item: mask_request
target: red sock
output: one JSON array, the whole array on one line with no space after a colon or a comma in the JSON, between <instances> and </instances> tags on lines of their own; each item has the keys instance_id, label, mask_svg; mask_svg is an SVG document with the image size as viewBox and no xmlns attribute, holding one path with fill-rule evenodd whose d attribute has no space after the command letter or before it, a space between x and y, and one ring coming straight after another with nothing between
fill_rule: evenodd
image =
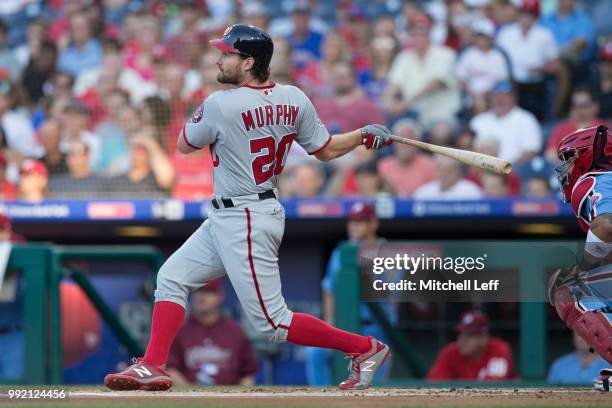
<instances>
[{"instance_id":1,"label":"red sock","mask_svg":"<svg viewBox=\"0 0 612 408\"><path fill-rule=\"evenodd\" d=\"M185 313L185 309L176 303L167 301L160 301L155 303L153 312L151 330L151 335L143 361L154 365L161 366L166 363L170 349L176 335L183 324Z\"/></svg>"},{"instance_id":2,"label":"red sock","mask_svg":"<svg viewBox=\"0 0 612 408\"><path fill-rule=\"evenodd\" d=\"M330 348L338 350L348 354L356 353L361 354L370 350L371 346L370 340L368 337L355 334L342 330L338 329L323 321L313 316L301 313L294 313L288 333L288 341L299 345L317 347Z\"/></svg>"}]
</instances>

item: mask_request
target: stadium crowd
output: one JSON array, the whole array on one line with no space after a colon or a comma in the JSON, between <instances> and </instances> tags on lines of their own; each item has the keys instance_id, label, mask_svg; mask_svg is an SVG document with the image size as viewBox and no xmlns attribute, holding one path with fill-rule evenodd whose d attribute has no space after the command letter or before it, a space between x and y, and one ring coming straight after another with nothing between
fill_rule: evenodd
<instances>
[{"instance_id":1,"label":"stadium crowd","mask_svg":"<svg viewBox=\"0 0 612 408\"><path fill-rule=\"evenodd\" d=\"M298 148L292 148L279 183L281 197L333 197L390 195L420 199L463 199L522 195L541 198L555 194L556 145L565 134L582 127L608 123L612 115L612 32L604 17L612 14L612 3L601 0L376 0L290 0L232 1L218 0L3 0L0 4L0 198L39 201L48 198L137 197L209 198L212 194L212 161L208 149L181 156L175 148L178 132L207 95L224 87L216 82L218 50L208 46L208 39L218 37L231 22L248 22L266 29L274 37L275 53L270 67L274 82L297 85L309 95L330 133L344 132L371 123L384 123L398 135L497 155L512 162L516 171L507 177L466 169L454 161L422 153L411 147L396 144L377 152L359 149L330 164L320 164Z\"/></svg>"}]
</instances>

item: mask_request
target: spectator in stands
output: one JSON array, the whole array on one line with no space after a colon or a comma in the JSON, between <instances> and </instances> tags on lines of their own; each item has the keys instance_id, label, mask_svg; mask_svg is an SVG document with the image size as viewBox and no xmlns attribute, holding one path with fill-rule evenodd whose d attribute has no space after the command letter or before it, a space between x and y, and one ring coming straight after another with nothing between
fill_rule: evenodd
<instances>
[{"instance_id":1,"label":"spectator in stands","mask_svg":"<svg viewBox=\"0 0 612 408\"><path fill-rule=\"evenodd\" d=\"M173 152L176 146L176 137L180 132L185 122L186 117L191 111L192 102L188 96L184 94L185 78L185 69L180 65L176 63L171 63L166 65L163 76L163 81L161 84L161 94L168 103L170 108L170 116L169 131L170 139L163 142L166 151ZM198 104L203 102L199 100Z\"/></svg>"},{"instance_id":2,"label":"spectator in stands","mask_svg":"<svg viewBox=\"0 0 612 408\"><path fill-rule=\"evenodd\" d=\"M56 44L58 48L62 48L66 46L70 39L70 19L75 15L84 12L86 4L84 2L77 0L65 0L56 11L56 13L49 26L49 31L48 35L50 40Z\"/></svg>"},{"instance_id":3,"label":"spectator in stands","mask_svg":"<svg viewBox=\"0 0 612 408\"><path fill-rule=\"evenodd\" d=\"M369 76L363 86L364 89L370 99L379 107L383 107L383 96L388 83L388 75L393 62L399 51L399 44L394 36L379 36L371 39L370 46L370 63Z\"/></svg>"},{"instance_id":4,"label":"spectator in stands","mask_svg":"<svg viewBox=\"0 0 612 408\"><path fill-rule=\"evenodd\" d=\"M291 15L293 22L293 32L287 37L292 49L293 63L295 68L302 69L311 63L321 59L321 46L323 42L323 34L312 29L310 25L311 17L311 7L307 1L298 0L294 3Z\"/></svg>"},{"instance_id":5,"label":"spectator in stands","mask_svg":"<svg viewBox=\"0 0 612 408\"><path fill-rule=\"evenodd\" d=\"M450 146L455 138L457 129L457 125L455 120L450 119L448 120L437 120L431 123L426 132L426 138L428 142L436 144L443 146Z\"/></svg>"},{"instance_id":6,"label":"spectator in stands","mask_svg":"<svg viewBox=\"0 0 612 408\"><path fill-rule=\"evenodd\" d=\"M376 209L372 203L357 201L349 208L347 227L347 235L349 240L354 243L359 244L361 253L366 253L369 247L377 253L385 240L378 236L379 221L376 215ZM306 374L308 384L316 386L331 385L333 380L331 362L334 350L311 347L307 347L305 352ZM340 258L341 254L340 248L336 248L332 253L327 264L325 276L321 283L323 320L333 325L335 321L335 315L336 305L334 287L334 283L341 268ZM365 304L361 304L360 311L362 324L361 331L363 335L372 336L376 338L386 338L383 331ZM375 375L375 381L379 384L386 379L391 364L387 362ZM386 309L388 318L393 320L395 314L388 303L378 303Z\"/></svg>"},{"instance_id":7,"label":"spectator in stands","mask_svg":"<svg viewBox=\"0 0 612 408\"><path fill-rule=\"evenodd\" d=\"M550 135L546 149L545 156L552 163L558 163L557 150L562 138L578 129L606 124L605 120L598 117L599 107L595 94L589 88L579 87L572 92L571 107L568 119L557 124Z\"/></svg>"},{"instance_id":8,"label":"spectator in stands","mask_svg":"<svg viewBox=\"0 0 612 408\"><path fill-rule=\"evenodd\" d=\"M102 61L102 47L99 41L93 37L91 21L87 14L83 13L76 13L70 17L69 23L70 25L70 43L60 53L57 65L59 70L66 72L75 77L85 70L100 65Z\"/></svg>"},{"instance_id":9,"label":"spectator in stands","mask_svg":"<svg viewBox=\"0 0 612 408\"><path fill-rule=\"evenodd\" d=\"M474 131L468 126L462 126L459 130L453 143L454 147L465 150L473 150L474 142L476 135Z\"/></svg>"},{"instance_id":10,"label":"spectator in stands","mask_svg":"<svg viewBox=\"0 0 612 408\"><path fill-rule=\"evenodd\" d=\"M38 130L37 136L44 150L44 155L39 159L43 162L51 176L69 173L66 161L66 154L62 152L60 148L61 132L61 127L59 122L53 119L50 119L42 123Z\"/></svg>"},{"instance_id":11,"label":"spectator in stands","mask_svg":"<svg viewBox=\"0 0 612 408\"><path fill-rule=\"evenodd\" d=\"M4 154L0 153L0 201L4 201L11 200L15 199L17 195L17 189L13 183L6 178L7 173L8 161Z\"/></svg>"},{"instance_id":12,"label":"spectator in stands","mask_svg":"<svg viewBox=\"0 0 612 408\"><path fill-rule=\"evenodd\" d=\"M170 51L171 59L183 66L190 66L202 50L202 45L206 40L204 33L200 31L198 23L202 20L202 12L201 8L198 4L198 0L181 0L179 4L178 16L180 21L179 30L171 35L164 42L164 46Z\"/></svg>"},{"instance_id":13,"label":"spectator in stands","mask_svg":"<svg viewBox=\"0 0 612 408\"><path fill-rule=\"evenodd\" d=\"M493 46L493 41L495 34L495 26L489 19L481 18L472 22L472 30L475 36L474 43L462 52L459 56L455 70L458 79L471 107L472 114L480 113L487 110L486 94L491 90L496 83L509 80L509 68L505 58L501 51Z\"/></svg>"},{"instance_id":14,"label":"spectator in stands","mask_svg":"<svg viewBox=\"0 0 612 408\"><path fill-rule=\"evenodd\" d=\"M399 118L410 112L416 113L420 122L426 126L433 121L453 118L460 106L459 90L453 70L456 58L455 52L448 48L438 46L431 43L430 36L432 21L428 15L419 13L410 28L412 47L399 53L395 60L389 73L389 83L384 96L384 108L392 118Z\"/></svg>"},{"instance_id":15,"label":"spectator in stands","mask_svg":"<svg viewBox=\"0 0 612 408\"><path fill-rule=\"evenodd\" d=\"M87 143L90 160L90 164L95 168L98 164L101 152L101 141L98 135L90 131L91 121L91 110L81 102L73 100L65 106L61 118L61 125L63 132L60 146L62 151L68 153L70 141L82 140Z\"/></svg>"},{"instance_id":16,"label":"spectator in stands","mask_svg":"<svg viewBox=\"0 0 612 408\"><path fill-rule=\"evenodd\" d=\"M503 27L510 24L515 23L519 18L519 10L516 6L517 2L516 0L493 0L489 3L491 3L491 15L498 27Z\"/></svg>"},{"instance_id":17,"label":"spectator in stands","mask_svg":"<svg viewBox=\"0 0 612 408\"><path fill-rule=\"evenodd\" d=\"M53 100L61 98L66 99L72 99L73 95L74 77L66 72L59 71L55 71L51 77L50 84L48 96L52 98Z\"/></svg>"},{"instance_id":18,"label":"spectator in stands","mask_svg":"<svg viewBox=\"0 0 612 408\"><path fill-rule=\"evenodd\" d=\"M523 195L529 198L548 198L553 196L553 192L551 188L550 183L548 179L543 177L535 177L528 179L523 190Z\"/></svg>"},{"instance_id":19,"label":"spectator in stands","mask_svg":"<svg viewBox=\"0 0 612 408\"><path fill-rule=\"evenodd\" d=\"M100 82L113 83L109 90L115 90L118 88L128 93L131 102L135 104L141 103L143 99L157 93L157 85L150 81L146 81L142 79L139 73L124 64L122 52L124 51L121 43L116 40L109 39L103 42L103 56L101 65L82 71L76 79L74 87L74 93L77 97L88 101L91 93L104 94L104 91L100 92L98 90L102 84ZM97 95L102 98L105 95Z\"/></svg>"},{"instance_id":20,"label":"spectator in stands","mask_svg":"<svg viewBox=\"0 0 612 408\"><path fill-rule=\"evenodd\" d=\"M298 70L296 80L300 87L304 88L306 93L313 96L326 97L333 95L336 82L336 76L334 72L337 65L343 63L351 65L351 76L355 82L357 73L353 64L353 58L351 50L347 41L341 34L332 31L326 34L322 43L321 50L321 59L310 62L301 69Z\"/></svg>"},{"instance_id":21,"label":"spectator in stands","mask_svg":"<svg viewBox=\"0 0 612 408\"><path fill-rule=\"evenodd\" d=\"M497 38L497 43L508 56L512 66L512 75L518 86L519 103L521 107L533 113L541 122L544 118L546 111L546 74L558 73L559 69L559 49L551 31L537 23L540 10L539 0L523 0L520 10L519 20L515 23L508 24L499 31Z\"/></svg>"},{"instance_id":22,"label":"spectator in stands","mask_svg":"<svg viewBox=\"0 0 612 408\"><path fill-rule=\"evenodd\" d=\"M245 23L253 25L257 27L261 28L266 31L269 25L269 15L263 3L259 1L250 1L242 3L241 11ZM274 40L275 47L276 49L276 40Z\"/></svg>"},{"instance_id":23,"label":"spectator in stands","mask_svg":"<svg viewBox=\"0 0 612 408\"><path fill-rule=\"evenodd\" d=\"M405 144L395 143L393 146L394 150L394 154L383 158L379 161L378 168L380 174L383 179L390 187L394 195L400 197L410 197L420 186L437 179L436 168L431 157L417 148ZM393 129L393 133L401 137L417 140L421 140L423 132L421 126L415 121L411 119L401 119L394 124Z\"/></svg>"},{"instance_id":24,"label":"spectator in stands","mask_svg":"<svg viewBox=\"0 0 612 408\"><path fill-rule=\"evenodd\" d=\"M136 21L135 41L128 43L124 48L124 62L126 66L137 72L145 82L154 80L154 58L169 56L167 51L164 46L160 43L160 29L158 21L151 15L145 15L139 17Z\"/></svg>"},{"instance_id":25,"label":"spectator in stands","mask_svg":"<svg viewBox=\"0 0 612 408\"><path fill-rule=\"evenodd\" d=\"M10 79L13 81L19 81L21 74L21 70L18 62L12 49L8 47L7 41L8 39L8 28L5 22L0 19L0 67L4 68L10 72Z\"/></svg>"},{"instance_id":26,"label":"spectator in stands","mask_svg":"<svg viewBox=\"0 0 612 408\"><path fill-rule=\"evenodd\" d=\"M348 6L345 13L338 15L338 19L334 30L345 37L353 54L355 66L360 78L360 84L362 84L362 75L367 67L368 63L366 59L369 45L372 35L372 25L368 15L365 10L366 5L358 2L354 2Z\"/></svg>"},{"instance_id":27,"label":"spectator in stands","mask_svg":"<svg viewBox=\"0 0 612 408\"><path fill-rule=\"evenodd\" d=\"M438 178L421 186L414 192L413 197L416 200L460 200L479 199L483 197L483 193L479 186L471 181L464 179L465 170L460 162L445 156L439 155L435 155L434 160L437 170Z\"/></svg>"},{"instance_id":28,"label":"spectator in stands","mask_svg":"<svg viewBox=\"0 0 612 408\"><path fill-rule=\"evenodd\" d=\"M446 38L444 42L444 45L452 49L458 53L462 50L471 45L473 34L470 25L473 19L473 13L464 1L451 1L447 10L448 14L447 17Z\"/></svg>"},{"instance_id":29,"label":"spectator in stands","mask_svg":"<svg viewBox=\"0 0 612 408\"><path fill-rule=\"evenodd\" d=\"M374 197L382 193L388 192L388 188L386 185L377 168L377 164L375 160L369 160L371 161L364 162L356 166L353 172L357 189L356 196L361 197Z\"/></svg>"},{"instance_id":30,"label":"spectator in stands","mask_svg":"<svg viewBox=\"0 0 612 408\"><path fill-rule=\"evenodd\" d=\"M600 116L606 120L611 121L612 119L612 38L610 38L602 45L600 52L600 60L598 65L599 71L599 80L597 84L597 88L599 97Z\"/></svg>"},{"instance_id":31,"label":"spectator in stands","mask_svg":"<svg viewBox=\"0 0 612 408\"><path fill-rule=\"evenodd\" d=\"M487 172L481 175L482 190L485 198L501 198L510 196L507 176Z\"/></svg>"},{"instance_id":32,"label":"spectator in stands","mask_svg":"<svg viewBox=\"0 0 612 408\"><path fill-rule=\"evenodd\" d=\"M491 156L498 157L500 144L497 139L489 138L478 138L473 145L473 151ZM505 177L504 182L507 189L506 195L519 195L521 191L521 180L514 168L513 172ZM485 170L469 166L467 175L464 177L468 180L472 181L484 189L486 186L485 176L492 174ZM494 183L497 181L489 179L488 181ZM538 158L542 160L539 156L533 159L534 160Z\"/></svg>"},{"instance_id":33,"label":"spectator in stands","mask_svg":"<svg viewBox=\"0 0 612 408\"><path fill-rule=\"evenodd\" d=\"M48 81L50 81L55 71L55 67L57 62L57 51L55 45L47 41L43 41L37 53L30 56L28 64L23 74L22 82L26 92L29 102L34 107L44 95L44 87L48 85Z\"/></svg>"},{"instance_id":34,"label":"spectator in stands","mask_svg":"<svg viewBox=\"0 0 612 408\"><path fill-rule=\"evenodd\" d=\"M143 129L150 133L157 143L165 147L168 140L172 140L172 136L176 138L176 134L171 136L169 133L169 126L171 118L171 110L169 104L159 96L153 96L145 98L145 99L140 107L140 113L141 121L144 127Z\"/></svg>"},{"instance_id":35,"label":"spectator in stands","mask_svg":"<svg viewBox=\"0 0 612 408\"><path fill-rule=\"evenodd\" d=\"M509 82L502 82L495 85L491 95L491 110L476 115L470 122L470 127L476 132L477 138L495 138L499 143L499 157L517 163L527 161L540 152L542 141L542 137L540 125L533 114L516 105L516 95L513 85Z\"/></svg>"},{"instance_id":36,"label":"spectator in stands","mask_svg":"<svg viewBox=\"0 0 612 408\"><path fill-rule=\"evenodd\" d=\"M48 187L49 193L49 197L56 198L78 198L102 196L107 188L107 180L97 175L92 173L89 148L88 144L82 140L76 139L69 142L66 160L67 166L69 171L68 174L59 174L50 177Z\"/></svg>"},{"instance_id":37,"label":"spectator in stands","mask_svg":"<svg viewBox=\"0 0 612 408\"><path fill-rule=\"evenodd\" d=\"M339 159L333 166L327 169L332 169L331 176L326 184L324 195L329 197L348 196L371 196L376 195L379 191L373 192L371 189L378 185L379 187L383 185L382 178L377 174L375 177L370 174L371 169L366 169L361 166L367 164L374 168L374 172L377 173L376 166L376 154L374 151L359 147L348 154ZM357 169L361 167L360 176L357 175ZM364 187L366 191L362 190Z\"/></svg>"},{"instance_id":38,"label":"spectator in stands","mask_svg":"<svg viewBox=\"0 0 612 408\"><path fill-rule=\"evenodd\" d=\"M333 91L333 96L314 99L313 103L318 113L321 120L330 131L331 135L346 132L352 129L360 128L370 123L384 123L385 119L383 114L380 110L365 94L361 88L356 85L356 73L352 64L346 61L339 61L332 68L330 74L331 83Z\"/></svg>"},{"instance_id":39,"label":"spectator in stands","mask_svg":"<svg viewBox=\"0 0 612 408\"><path fill-rule=\"evenodd\" d=\"M20 155L27 157L39 157L42 153L42 148L36 143L32 126L27 116L21 112L13 109L16 96L16 91L13 85L8 79L5 72L0 74L0 124L6 136L6 142L9 150Z\"/></svg>"},{"instance_id":40,"label":"spectator in stands","mask_svg":"<svg viewBox=\"0 0 612 408\"><path fill-rule=\"evenodd\" d=\"M279 37L277 38L273 38L274 48L274 53L270 65L270 77L274 78L275 82L282 84L287 84L291 85L296 83L295 78L297 74L293 68L292 55L292 51L288 42L285 38ZM215 84L219 87L219 83L215 80L218 70L216 64L217 57L213 53L210 57L212 61L211 69L209 71L208 69L210 80L205 82L210 86ZM307 93L312 90L307 87L299 86ZM202 76L206 79L206 74Z\"/></svg>"},{"instance_id":41,"label":"spectator in stands","mask_svg":"<svg viewBox=\"0 0 612 408\"><path fill-rule=\"evenodd\" d=\"M257 368L257 361L251 343L238 323L224 316L221 311L221 307L224 297L223 285L219 279L215 279L192 293L190 315L181 328L171 348L167 364L169 373L175 384L239 385L253 385Z\"/></svg>"},{"instance_id":42,"label":"spectator in stands","mask_svg":"<svg viewBox=\"0 0 612 408\"><path fill-rule=\"evenodd\" d=\"M583 82L588 79L590 72L588 63L593 60L595 53L595 31L590 16L576 6L576 0L557 0L557 13L542 17L542 25L547 28L552 32L559 47L562 59L571 66L575 75L572 82Z\"/></svg>"},{"instance_id":43,"label":"spectator in stands","mask_svg":"<svg viewBox=\"0 0 612 408\"><path fill-rule=\"evenodd\" d=\"M590 346L575 332L573 334L573 344L575 351L557 358L553 363L551 367L546 381L551 384L592 385L593 378L597 378L601 369L609 367L609 364L598 355L590 350Z\"/></svg>"},{"instance_id":44,"label":"spectator in stands","mask_svg":"<svg viewBox=\"0 0 612 408\"><path fill-rule=\"evenodd\" d=\"M25 69L29 64L31 58L40 52L43 43L49 41L55 46L54 42L49 40L47 25L47 21L40 19L29 22L27 29L27 41L15 48L15 55L21 69Z\"/></svg>"},{"instance_id":45,"label":"spectator in stands","mask_svg":"<svg viewBox=\"0 0 612 408\"><path fill-rule=\"evenodd\" d=\"M100 137L101 143L101 150L100 157L93 169L94 172L113 176L119 174L127 172L129 165L129 148L127 140L134 133L142 128L139 111L130 105L128 95L123 91L119 89L115 89L107 94L104 100L104 106L107 113L107 119L95 128L95 133Z\"/></svg>"},{"instance_id":46,"label":"spectator in stands","mask_svg":"<svg viewBox=\"0 0 612 408\"><path fill-rule=\"evenodd\" d=\"M114 195L135 196L150 196L155 197L166 196L172 187L175 177L175 171L168 157L159 144L155 141L150 133L142 131L133 135L129 141L130 145L130 150L131 166L127 174L115 177L110 180L110 187L111 191Z\"/></svg>"},{"instance_id":47,"label":"spectator in stands","mask_svg":"<svg viewBox=\"0 0 612 408\"><path fill-rule=\"evenodd\" d=\"M20 176L19 181L19 194L18 199L34 203L39 202L44 200L47 194L48 178L48 173L46 168L42 162L30 159L23 160L19 167L19 172Z\"/></svg>"},{"instance_id":48,"label":"spectator in stands","mask_svg":"<svg viewBox=\"0 0 612 408\"><path fill-rule=\"evenodd\" d=\"M324 177L318 163L312 161L308 161L292 169L292 176L293 184L291 196L302 198L315 198L320 195L324 182Z\"/></svg>"},{"instance_id":49,"label":"spectator in stands","mask_svg":"<svg viewBox=\"0 0 612 408\"><path fill-rule=\"evenodd\" d=\"M498 381L516 379L514 362L510 345L506 341L489 335L490 324L488 317L478 310L465 312L462 316L460 322L455 328L459 334L457 340L445 346L439 353L427 376L430 381L468 380L487 381Z\"/></svg>"}]
</instances>

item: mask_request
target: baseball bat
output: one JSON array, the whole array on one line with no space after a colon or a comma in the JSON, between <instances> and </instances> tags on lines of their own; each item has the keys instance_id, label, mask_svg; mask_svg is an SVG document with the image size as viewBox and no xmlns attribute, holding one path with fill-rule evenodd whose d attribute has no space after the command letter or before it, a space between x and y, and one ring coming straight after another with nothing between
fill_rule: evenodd
<instances>
[{"instance_id":1,"label":"baseball bat","mask_svg":"<svg viewBox=\"0 0 612 408\"><path fill-rule=\"evenodd\" d=\"M390 134L390 138L395 142L409 145L434 153L440 154L454 159L467 165L480 168L499 174L510 174L512 170L512 166L510 162L496 157L480 153L453 148L445 147L416 140L405 138Z\"/></svg>"}]
</instances>

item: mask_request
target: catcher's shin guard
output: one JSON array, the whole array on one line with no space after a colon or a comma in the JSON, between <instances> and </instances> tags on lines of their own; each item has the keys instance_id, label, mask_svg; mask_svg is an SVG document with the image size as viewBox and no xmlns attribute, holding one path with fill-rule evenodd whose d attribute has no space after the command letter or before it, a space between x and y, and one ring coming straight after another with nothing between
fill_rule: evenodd
<instances>
[{"instance_id":1,"label":"catcher's shin guard","mask_svg":"<svg viewBox=\"0 0 612 408\"><path fill-rule=\"evenodd\" d=\"M556 290L555 297L555 307L561 319L565 321L568 327L575 331L581 337L603 358L612 365L612 327L609 320L602 312L585 310L576 299L572 292L566 287L561 287Z\"/></svg>"}]
</instances>

